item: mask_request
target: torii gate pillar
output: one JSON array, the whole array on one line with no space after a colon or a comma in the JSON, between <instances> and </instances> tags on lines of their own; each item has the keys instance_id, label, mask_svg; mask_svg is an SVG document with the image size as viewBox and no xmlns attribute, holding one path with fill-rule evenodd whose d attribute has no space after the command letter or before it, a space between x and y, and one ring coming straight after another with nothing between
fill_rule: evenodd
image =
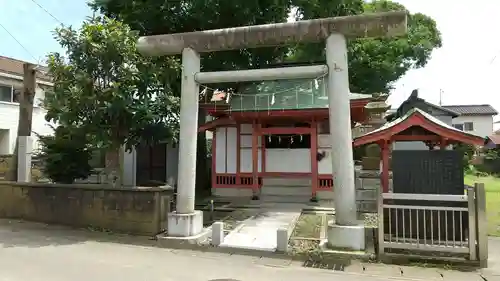
<instances>
[{"instance_id":1,"label":"torii gate pillar","mask_svg":"<svg viewBox=\"0 0 500 281\"><path fill-rule=\"evenodd\" d=\"M144 54L156 56L161 55L174 55L182 53L182 82L181 93L178 189L176 211L168 215L168 235L186 237L198 235L202 230L202 213L194 210L194 196L195 192L198 98L199 89L195 79L196 73L200 71L200 61L198 53L281 45L302 42L315 42L326 40L328 75L329 118L332 149L332 166L336 215L336 222L328 228L328 243L330 247L357 250L361 250L365 248L364 226L357 219L355 199L354 170L352 147L346 38L375 37L384 37L402 35L406 33L406 11L383 13L321 19L284 23L164 35L141 37L136 47ZM267 80L271 78L263 75L262 80ZM258 81L261 77L254 77Z\"/></svg>"}]
</instances>

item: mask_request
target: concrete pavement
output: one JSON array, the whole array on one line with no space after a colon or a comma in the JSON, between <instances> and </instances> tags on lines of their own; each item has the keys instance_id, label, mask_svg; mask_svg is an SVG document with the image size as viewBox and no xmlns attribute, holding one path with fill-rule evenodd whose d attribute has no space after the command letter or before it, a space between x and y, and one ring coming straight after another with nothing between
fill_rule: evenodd
<instances>
[{"instance_id":1,"label":"concrete pavement","mask_svg":"<svg viewBox=\"0 0 500 281\"><path fill-rule=\"evenodd\" d=\"M267 251L275 252L277 245L276 235L279 228L287 228L300 216L301 210L284 210L283 211L271 210L264 211L257 215L242 222L241 226L231 232L225 237L223 243L219 246L224 247L237 248Z\"/></svg>"},{"instance_id":2,"label":"concrete pavement","mask_svg":"<svg viewBox=\"0 0 500 281\"><path fill-rule=\"evenodd\" d=\"M209 252L198 252L187 250L174 250L143 245L143 246L113 242L113 235L72 230L66 228L23 222L0 220L0 281L65 281L69 280L80 281L112 281L143 280L182 281L186 280L195 281L235 280L240 281L254 280L271 281L301 281L305 280L326 281L336 280L341 281L421 280L483 281L477 273L465 273L413 267L388 266L375 264L354 264L345 268L345 272L323 269L304 268L301 263L286 259L279 259L233 255Z\"/></svg>"}]
</instances>

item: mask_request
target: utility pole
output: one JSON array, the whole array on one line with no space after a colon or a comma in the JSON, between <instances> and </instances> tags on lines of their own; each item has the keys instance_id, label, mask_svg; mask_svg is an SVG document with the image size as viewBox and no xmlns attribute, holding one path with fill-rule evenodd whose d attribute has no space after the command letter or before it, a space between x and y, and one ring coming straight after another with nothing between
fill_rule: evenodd
<instances>
[{"instance_id":1,"label":"utility pole","mask_svg":"<svg viewBox=\"0 0 500 281\"><path fill-rule=\"evenodd\" d=\"M14 181L31 181L31 154L32 146L31 139L33 106L36 88L36 72L35 65L30 63L25 63L23 66L23 89L19 98L19 116L18 129L15 148L9 173L9 180Z\"/></svg>"},{"instance_id":2,"label":"utility pole","mask_svg":"<svg viewBox=\"0 0 500 281\"><path fill-rule=\"evenodd\" d=\"M442 106L442 97L443 91L444 90L440 89L439 98L439 105Z\"/></svg>"}]
</instances>

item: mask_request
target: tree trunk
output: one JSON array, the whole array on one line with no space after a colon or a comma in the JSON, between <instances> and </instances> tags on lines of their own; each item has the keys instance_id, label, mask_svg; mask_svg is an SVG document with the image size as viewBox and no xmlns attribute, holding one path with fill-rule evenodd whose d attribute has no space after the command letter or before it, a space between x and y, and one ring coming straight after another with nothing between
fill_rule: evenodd
<instances>
[{"instance_id":1,"label":"tree trunk","mask_svg":"<svg viewBox=\"0 0 500 281\"><path fill-rule=\"evenodd\" d=\"M197 155L196 178L196 198L203 198L211 194L211 183L210 178L208 172L207 151L206 132L202 132L198 134L197 149ZM206 115L204 110L200 109L198 119L198 125L200 126L205 123Z\"/></svg>"},{"instance_id":2,"label":"tree trunk","mask_svg":"<svg viewBox=\"0 0 500 281\"><path fill-rule=\"evenodd\" d=\"M10 168L6 178L11 181L17 181L18 171L19 137L20 136L31 136L33 107L36 89L36 74L35 65L26 62L23 66L23 90L19 98L19 113L18 128L15 145L14 154L13 154Z\"/></svg>"},{"instance_id":3,"label":"tree trunk","mask_svg":"<svg viewBox=\"0 0 500 281\"><path fill-rule=\"evenodd\" d=\"M105 162L105 167L104 172L106 176L106 183L115 187L121 187L122 183L121 162L121 147L119 146L115 148L111 148L106 151Z\"/></svg>"}]
</instances>

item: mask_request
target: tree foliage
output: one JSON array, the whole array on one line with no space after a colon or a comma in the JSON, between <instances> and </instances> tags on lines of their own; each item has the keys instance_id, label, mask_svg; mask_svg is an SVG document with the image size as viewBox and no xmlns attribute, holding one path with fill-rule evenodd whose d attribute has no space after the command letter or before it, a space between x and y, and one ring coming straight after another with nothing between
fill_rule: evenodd
<instances>
[{"instance_id":1,"label":"tree foliage","mask_svg":"<svg viewBox=\"0 0 500 281\"><path fill-rule=\"evenodd\" d=\"M54 129L54 135L46 136L39 136L41 146L41 150L37 157L43 162L42 169L43 173L54 182L59 183L72 183L77 179L85 179L91 174L92 168L89 163L92 156L92 150L87 139L87 136L78 131L73 130L67 127L60 126Z\"/></svg>"},{"instance_id":2,"label":"tree foliage","mask_svg":"<svg viewBox=\"0 0 500 281\"><path fill-rule=\"evenodd\" d=\"M405 10L404 5L384 0L378 0L367 2L360 0L289 0L245 1L239 2L219 0L187 0L174 2L157 0L150 1L124 0L94 0L92 6L107 15L122 20L136 30L140 30L142 35L148 35L191 31L286 21L289 12L294 10L296 19L307 19L396 10ZM433 19L420 13L412 14L408 13L408 34L400 38L361 39L349 41L349 65L351 89L354 92L368 93L389 92L393 83L405 74L409 69L423 67L430 58L432 50L441 46L441 36ZM305 43L289 48L265 48L213 53L203 57L202 67L209 70L236 69L261 66L285 60L290 61L324 61L324 43Z\"/></svg>"},{"instance_id":3,"label":"tree foliage","mask_svg":"<svg viewBox=\"0 0 500 281\"><path fill-rule=\"evenodd\" d=\"M62 47L66 49L66 54L55 53L49 54L48 67L54 83L53 90L47 92L45 100L46 116L47 121L54 121L60 124L77 128L92 136L93 143L99 147L118 147L124 144L129 148L148 138L162 139L175 135L176 127L176 115L179 99L169 91L169 85L164 83L169 79L168 75L177 75L178 60L167 59L170 68L157 69L153 60L142 56L136 51L135 44L138 38L137 33L130 30L128 26L118 21L104 17L96 17L84 22L80 30L76 31L69 27L56 29L55 37Z\"/></svg>"},{"instance_id":4,"label":"tree foliage","mask_svg":"<svg viewBox=\"0 0 500 281\"><path fill-rule=\"evenodd\" d=\"M430 58L432 50L441 47L441 35L433 19L420 13L412 14L408 13L408 35L397 38L382 38L349 40L348 45L348 51L350 86L352 92L371 94L376 93L388 93L392 88L392 84L404 75L409 69L424 67ZM407 9L402 5L391 1L377 0L369 2L354 0L347 1L343 0L295 0L297 8L295 15L296 19L307 19L337 16L344 16L365 13L405 10ZM315 44L300 44L294 48L291 55L288 59L294 61L319 61L324 60L324 42Z\"/></svg>"},{"instance_id":5,"label":"tree foliage","mask_svg":"<svg viewBox=\"0 0 500 281\"><path fill-rule=\"evenodd\" d=\"M280 22L286 21L291 6L289 0L230 1L226 0L193 0L173 1L153 0L147 1L125 0L93 0L91 6L106 16L122 21L130 26L134 30L138 30L141 35L149 35L184 32L200 30ZM271 47L267 48L227 51L205 54L201 58L201 66L204 71L211 71L256 68L281 61L286 56L288 49L284 47ZM198 138L197 165L197 175L196 184L197 188L210 190L208 168L208 164L206 160L207 150L206 138L204 133L199 133ZM180 95L180 79L172 79L167 81L171 89L178 89L172 94ZM199 124L206 122L204 112L200 109ZM213 88L224 86L229 85L212 85ZM163 69L167 71L168 65Z\"/></svg>"},{"instance_id":6,"label":"tree foliage","mask_svg":"<svg viewBox=\"0 0 500 281\"><path fill-rule=\"evenodd\" d=\"M305 19L359 14L367 12L405 9L401 5L388 1L379 0L368 3L362 0L257 0L242 1L220 0L187 0L175 1L153 0L148 1L132 0L93 0L90 5L96 10L107 16L124 22L142 35L165 34L250 25L273 23L286 21L291 10L296 12L296 19ZM389 92L392 84L411 68L424 66L428 60L433 49L441 45L440 34L433 19L421 14L409 15L409 34L399 39L374 39L354 40L349 43L349 58L351 91L363 93ZM324 59L324 43L314 44L307 43L284 47L271 47L211 53L202 55L202 67L204 71L255 68L286 61L316 61ZM200 133L198 147L198 156L204 158L206 154L206 145L204 135ZM180 84L179 75L174 75L177 79L168 80L170 89L175 89L171 93L178 96ZM198 175L207 169L197 166ZM200 113L200 122L204 122L204 115ZM197 164L204 164L200 157ZM168 66L162 71L169 71ZM201 181L207 182L202 176ZM197 186L201 183L197 179Z\"/></svg>"}]
</instances>

